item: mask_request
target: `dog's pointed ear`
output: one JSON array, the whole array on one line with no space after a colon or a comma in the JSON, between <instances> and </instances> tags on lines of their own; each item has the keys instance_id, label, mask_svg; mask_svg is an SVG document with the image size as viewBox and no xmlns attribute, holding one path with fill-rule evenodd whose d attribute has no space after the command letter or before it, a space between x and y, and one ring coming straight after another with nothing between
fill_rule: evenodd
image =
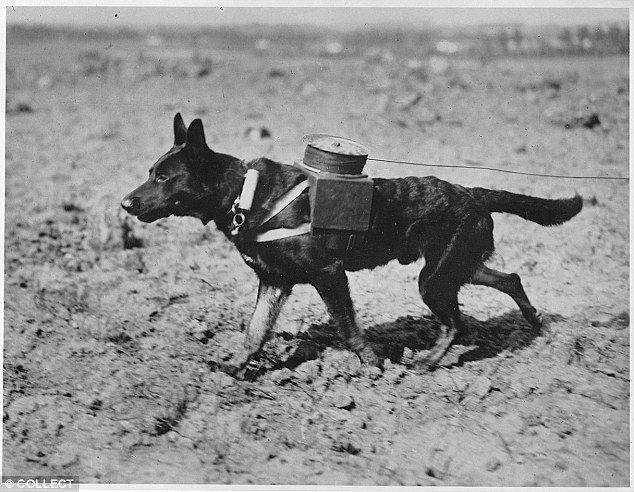
<instances>
[{"instance_id":1,"label":"dog's pointed ear","mask_svg":"<svg viewBox=\"0 0 634 492\"><path fill-rule=\"evenodd\" d=\"M175 115L174 120L174 145L181 145L185 143L187 138L187 128L181 115L180 112Z\"/></svg>"},{"instance_id":2,"label":"dog's pointed ear","mask_svg":"<svg viewBox=\"0 0 634 492\"><path fill-rule=\"evenodd\" d=\"M204 134L203 124L201 119L197 119L193 120L189 127L187 131L186 142L187 146L190 146L195 148L202 147L206 147L205 135Z\"/></svg>"}]
</instances>

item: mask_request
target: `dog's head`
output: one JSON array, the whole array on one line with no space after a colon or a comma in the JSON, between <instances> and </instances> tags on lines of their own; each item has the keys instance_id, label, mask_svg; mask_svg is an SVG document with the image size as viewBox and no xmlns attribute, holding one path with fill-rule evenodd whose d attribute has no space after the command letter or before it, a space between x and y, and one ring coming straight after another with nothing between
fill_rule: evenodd
<instances>
[{"instance_id":1,"label":"dog's head","mask_svg":"<svg viewBox=\"0 0 634 492\"><path fill-rule=\"evenodd\" d=\"M144 222L151 222L172 215L201 217L200 204L209 192L209 175L214 154L206 144L202 122L197 118L187 127L179 112L174 116L174 146L150 167L148 180L130 193L122 200L121 205L127 212L137 217Z\"/></svg>"}]
</instances>

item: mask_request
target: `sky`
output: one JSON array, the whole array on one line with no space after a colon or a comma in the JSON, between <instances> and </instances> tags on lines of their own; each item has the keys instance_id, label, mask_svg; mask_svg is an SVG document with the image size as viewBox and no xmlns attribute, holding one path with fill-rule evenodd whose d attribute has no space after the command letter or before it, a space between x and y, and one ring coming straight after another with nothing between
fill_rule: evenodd
<instances>
[{"instance_id":1,"label":"sky","mask_svg":"<svg viewBox=\"0 0 634 492\"><path fill-rule=\"evenodd\" d=\"M627 21L629 16L627 9L619 8L501 8L490 9L474 8L381 8L375 7L357 8L308 7L290 8L256 7L101 7L44 7L6 6L7 24L20 23L43 23L57 25L84 26L103 26L184 25L196 26L211 25L235 25L259 23L266 24L291 24L325 26L336 28L357 27L365 25L398 25L406 27L427 26L454 26L504 22L531 25L554 24L590 24L608 21ZM611 4L628 6L629 2L616 2Z\"/></svg>"}]
</instances>

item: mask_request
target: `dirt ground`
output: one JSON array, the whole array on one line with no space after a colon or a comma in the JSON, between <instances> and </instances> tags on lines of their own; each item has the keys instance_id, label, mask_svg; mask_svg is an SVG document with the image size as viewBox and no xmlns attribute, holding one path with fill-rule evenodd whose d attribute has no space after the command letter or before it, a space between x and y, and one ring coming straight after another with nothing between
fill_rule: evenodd
<instances>
[{"instance_id":1,"label":"dirt ground","mask_svg":"<svg viewBox=\"0 0 634 492\"><path fill-rule=\"evenodd\" d=\"M368 144L373 156L445 164L468 164L558 174L628 175L629 69L627 58L469 60L413 57L398 51L367 50L354 55L308 56L304 52L203 47L195 58L189 46L146 44L114 38L109 41L23 40L8 38L7 57L3 473L67 473L93 483L158 483L536 486L563 485L629 485L629 207L628 182L534 178L473 170L441 169L372 163L365 168L374 176L434 175L453 182L549 197L585 196L582 214L560 227L543 228L513 216L495 214L496 252L489 265L520 274L531 301L544 313L544 329L532 331L509 298L485 287L465 287L459 296L470 334L457 342L435 371L419 375L401 364L432 346L438 325L417 294L416 279L422 263L404 267L396 264L348 275L359 320L378 352L389 358L384 374L360 365L357 357L342 346L315 291L297 286L260 361L260 373L244 383L210 370L209 361L222 359L238 346L255 302L256 278L222 234L194 219L170 218L148 225L124 220L117 207L122 196L142 182L151 164L171 146L173 113L203 118L210 147L248 159L263 155L289 164L303 154L302 135L315 132L339 134ZM260 126L270 130L270 138L254 138Z\"/></svg>"}]
</instances>

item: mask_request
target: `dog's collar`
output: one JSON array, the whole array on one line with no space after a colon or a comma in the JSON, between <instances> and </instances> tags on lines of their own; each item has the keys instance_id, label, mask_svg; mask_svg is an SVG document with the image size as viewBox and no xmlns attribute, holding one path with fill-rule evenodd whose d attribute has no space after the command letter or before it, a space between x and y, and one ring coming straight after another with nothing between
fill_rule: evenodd
<instances>
[{"instance_id":1,"label":"dog's collar","mask_svg":"<svg viewBox=\"0 0 634 492\"><path fill-rule=\"evenodd\" d=\"M307 178L293 187L281 196L275 201L270 209L254 226L256 230L281 212L296 199L309 187L309 181ZM295 236L307 234L310 232L311 225L309 221L293 229L285 228L272 229L257 233L253 237L253 242L267 242ZM231 221L231 235L236 237L245 219L244 212L239 211L240 198L244 189L244 182L243 189L235 200L230 212L232 214Z\"/></svg>"}]
</instances>

